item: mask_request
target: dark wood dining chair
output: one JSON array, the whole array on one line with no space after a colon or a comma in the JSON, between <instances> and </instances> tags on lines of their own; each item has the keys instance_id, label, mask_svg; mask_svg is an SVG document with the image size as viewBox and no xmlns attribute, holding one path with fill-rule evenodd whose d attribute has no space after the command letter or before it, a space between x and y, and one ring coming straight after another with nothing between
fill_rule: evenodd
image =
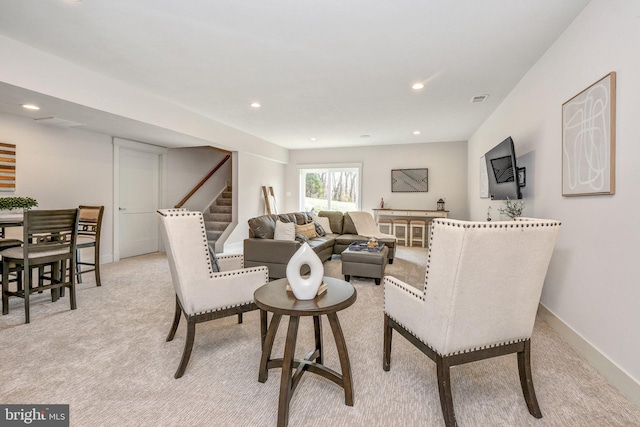
<instances>
[{"instance_id":1,"label":"dark wood dining chair","mask_svg":"<svg viewBox=\"0 0 640 427\"><path fill-rule=\"evenodd\" d=\"M96 285L101 287L100 272L100 240L102 220L104 210L104 206L85 206L81 205L79 208L79 224L77 244L77 256L76 271L78 283L82 283L82 274L93 271L95 272ZM86 248L94 248L94 253L93 262L85 261L81 261L81 249Z\"/></svg>"},{"instance_id":2,"label":"dark wood dining chair","mask_svg":"<svg viewBox=\"0 0 640 427\"><path fill-rule=\"evenodd\" d=\"M2 250L8 248L20 246L22 245L22 241L20 239L8 238L6 236L5 228L4 226L0 226L0 250Z\"/></svg>"},{"instance_id":3,"label":"dark wood dining chair","mask_svg":"<svg viewBox=\"0 0 640 427\"><path fill-rule=\"evenodd\" d=\"M70 309L76 309L76 300L75 285L76 275L71 273L75 271L76 255L76 241L78 229L78 209L68 209L64 210L43 210L25 211L23 229L23 246L5 249L0 252L2 259L2 293L3 315L9 313L9 296L15 296L24 298L25 315L25 323L30 323L30 309L29 298L30 294L47 290L52 290L52 300L56 300L60 289L69 288ZM22 271L24 285L13 291L9 289L9 274L11 270ZM40 271L43 266L50 266L51 274L46 281L38 277L36 281L32 280L32 270L36 268ZM65 274L67 268L70 274Z\"/></svg>"}]
</instances>

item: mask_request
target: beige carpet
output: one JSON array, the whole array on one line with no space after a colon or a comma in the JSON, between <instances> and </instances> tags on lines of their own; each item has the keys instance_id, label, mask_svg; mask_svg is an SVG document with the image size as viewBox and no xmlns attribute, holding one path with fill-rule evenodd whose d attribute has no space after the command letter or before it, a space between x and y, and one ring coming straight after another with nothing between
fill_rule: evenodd
<instances>
[{"instance_id":1,"label":"beige carpet","mask_svg":"<svg viewBox=\"0 0 640 427\"><path fill-rule=\"evenodd\" d=\"M230 318L198 325L192 358L183 379L172 378L180 359L185 336L184 320L173 343L164 342L173 316L174 299L166 258L161 254L151 254L103 266L103 286L97 289L88 274L78 289L78 309L70 312L67 297L51 304L48 294L33 297L30 325L23 325L23 301L12 297L10 314L0 318L0 403L39 404L70 403L71 426L273 426L276 422L280 370L271 370L267 383L257 382L260 353L258 312L248 313L242 326ZM339 314L352 363L355 406L344 406L344 392L331 382L309 373L304 376L291 403L290 426L444 426L439 404L434 363L398 335L394 335L391 372L382 371L382 287L367 279L352 279L358 293L357 303ZM640 410L629 402L543 322L538 322L534 331L532 364L537 394L544 417L538 420L529 415L520 388L515 355L455 367L452 371L452 389L459 426L640 426ZM426 258L425 249L401 247L387 273L422 285ZM297 350L300 356L313 346L312 321L302 321ZM330 329L325 321L326 365L339 371L339 364ZM340 260L336 258L324 264L328 275L340 277ZM281 354L286 322L281 325L273 354Z\"/></svg>"}]
</instances>

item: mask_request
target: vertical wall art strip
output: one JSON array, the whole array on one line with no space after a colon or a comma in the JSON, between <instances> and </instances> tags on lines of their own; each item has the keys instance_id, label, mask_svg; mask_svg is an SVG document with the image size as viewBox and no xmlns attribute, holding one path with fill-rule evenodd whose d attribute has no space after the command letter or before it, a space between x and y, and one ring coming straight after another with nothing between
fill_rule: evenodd
<instances>
[{"instance_id":1,"label":"vertical wall art strip","mask_svg":"<svg viewBox=\"0 0 640 427\"><path fill-rule=\"evenodd\" d=\"M0 143L0 192L15 192L16 176L16 145L4 143Z\"/></svg>"},{"instance_id":2,"label":"vertical wall art strip","mask_svg":"<svg viewBox=\"0 0 640 427\"><path fill-rule=\"evenodd\" d=\"M615 194L615 99L616 77L615 71L607 75L563 104L562 114L562 196L598 195Z\"/></svg>"}]
</instances>

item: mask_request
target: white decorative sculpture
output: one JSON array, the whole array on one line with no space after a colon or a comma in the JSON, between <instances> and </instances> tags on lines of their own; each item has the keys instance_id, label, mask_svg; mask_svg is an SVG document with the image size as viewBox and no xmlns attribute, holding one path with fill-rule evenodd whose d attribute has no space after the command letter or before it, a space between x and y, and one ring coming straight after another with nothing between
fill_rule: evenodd
<instances>
[{"instance_id":1,"label":"white decorative sculpture","mask_svg":"<svg viewBox=\"0 0 640 427\"><path fill-rule=\"evenodd\" d=\"M303 243L301 246L291 258L286 269L286 276L292 291L297 299L302 300L310 300L315 298L322 281L324 273L324 268L321 260L307 243ZM309 266L310 270L310 274L308 278L303 278L300 273L300 269L305 264Z\"/></svg>"}]
</instances>

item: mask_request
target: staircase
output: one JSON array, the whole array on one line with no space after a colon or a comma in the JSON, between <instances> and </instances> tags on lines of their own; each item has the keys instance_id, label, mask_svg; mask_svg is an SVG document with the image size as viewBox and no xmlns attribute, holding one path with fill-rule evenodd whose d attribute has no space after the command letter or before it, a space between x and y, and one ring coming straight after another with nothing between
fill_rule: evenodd
<instances>
[{"instance_id":1,"label":"staircase","mask_svg":"<svg viewBox=\"0 0 640 427\"><path fill-rule=\"evenodd\" d=\"M208 211L203 212L203 217L205 222L205 226L208 242L211 247L214 248L217 241L232 221L232 187L228 186L210 206Z\"/></svg>"}]
</instances>

